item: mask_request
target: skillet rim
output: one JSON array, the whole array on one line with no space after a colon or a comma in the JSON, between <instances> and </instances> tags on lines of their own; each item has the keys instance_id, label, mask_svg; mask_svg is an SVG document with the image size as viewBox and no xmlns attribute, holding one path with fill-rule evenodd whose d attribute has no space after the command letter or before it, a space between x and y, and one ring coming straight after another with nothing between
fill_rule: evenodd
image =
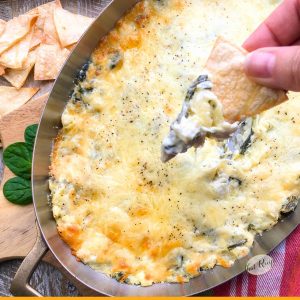
<instances>
[{"instance_id":1,"label":"skillet rim","mask_svg":"<svg viewBox=\"0 0 300 300\"><path fill-rule=\"evenodd\" d=\"M285 218L283 222L279 222L271 229L260 236L256 236L254 244L248 256L236 261L232 268L226 269L218 266L192 279L187 283L172 283L155 284L149 287L143 287L123 284L99 272L95 271L81 262L76 261L68 245L63 242L57 233L55 220L52 216L52 211L48 201L48 171L53 140L56 136L60 125L61 114L69 98L68 95L73 85L73 80L81 67L88 59L102 37L112 29L115 22L121 18L127 10L140 0L113 0L104 9L80 40L66 62L54 84L43 112L39 125L33 154L32 181L33 201L39 227L48 247L59 262L69 273L83 284L93 290L107 296L190 296L207 291L235 277L244 271L248 260L255 255L267 254L288 236L297 226L300 222L300 208ZM94 38L96 32L98 39Z\"/></svg>"}]
</instances>

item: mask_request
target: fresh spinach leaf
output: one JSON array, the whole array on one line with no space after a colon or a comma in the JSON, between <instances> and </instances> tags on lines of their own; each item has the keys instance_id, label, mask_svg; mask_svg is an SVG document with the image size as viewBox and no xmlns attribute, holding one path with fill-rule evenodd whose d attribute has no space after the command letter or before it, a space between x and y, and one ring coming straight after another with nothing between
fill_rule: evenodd
<instances>
[{"instance_id":1,"label":"fresh spinach leaf","mask_svg":"<svg viewBox=\"0 0 300 300\"><path fill-rule=\"evenodd\" d=\"M30 180L27 180L20 177L15 177L10 179L4 184L3 189L3 193L6 199L11 202L15 204L21 205L25 205L31 203L32 203L32 197L31 184Z\"/></svg>"},{"instance_id":2,"label":"fresh spinach leaf","mask_svg":"<svg viewBox=\"0 0 300 300\"><path fill-rule=\"evenodd\" d=\"M25 179L30 179L31 177L32 154L32 147L26 143L22 142L18 142L13 144L9 146L4 150L3 157L4 162L7 167L17 176L21 177Z\"/></svg>"},{"instance_id":3,"label":"fresh spinach leaf","mask_svg":"<svg viewBox=\"0 0 300 300\"><path fill-rule=\"evenodd\" d=\"M25 142L32 146L32 148L33 148L36 135L38 126L38 124L32 124L34 125L30 125L25 129L24 136Z\"/></svg>"}]
</instances>

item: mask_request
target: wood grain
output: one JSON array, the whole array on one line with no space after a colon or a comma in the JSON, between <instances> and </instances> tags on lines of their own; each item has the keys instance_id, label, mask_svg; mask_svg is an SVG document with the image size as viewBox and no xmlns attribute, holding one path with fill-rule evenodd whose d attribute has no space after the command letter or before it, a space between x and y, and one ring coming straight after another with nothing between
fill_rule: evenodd
<instances>
[{"instance_id":1,"label":"wood grain","mask_svg":"<svg viewBox=\"0 0 300 300\"><path fill-rule=\"evenodd\" d=\"M14 258L18 258L26 256L33 246L37 236L35 222L35 216L34 209L32 204L24 206L15 205L6 200L3 194L3 184L10 178L14 176L10 170L5 167L1 184L0 199L0 262ZM9 145L16 142L24 141L24 131L27 126L39 122L40 117L48 97L48 93L38 98L30 101L18 109L0 119L0 134L4 149ZM84 286L69 274L65 270L56 259L50 251L44 256L43 260L60 270L62 274L75 284L80 293L86 295L94 295L94 292Z\"/></svg>"},{"instance_id":2,"label":"wood grain","mask_svg":"<svg viewBox=\"0 0 300 300\"><path fill-rule=\"evenodd\" d=\"M1 184L0 199L0 262L9 260L13 258L21 258L26 256L33 246L37 236L35 222L35 216L34 209L32 204L24 206L15 205L6 200L3 194L3 184L10 178L14 176L10 170L5 167ZM48 93L38 98L31 100L20 108L5 116L0 121L0 134L4 149L9 145L16 142L24 141L24 131L27 126L39 122L40 117L48 96ZM51 252L48 252L43 259L45 261L56 267L67 278L75 284L79 292L83 295L95 295L95 293L83 285L69 274L65 270L56 259ZM46 294L46 292L41 294Z\"/></svg>"},{"instance_id":3,"label":"wood grain","mask_svg":"<svg viewBox=\"0 0 300 300\"><path fill-rule=\"evenodd\" d=\"M32 205L21 206L15 205L7 201L3 195L3 184L10 178L14 176L9 169L5 167L1 184L0 199L0 261L15 257L21 257L26 256L29 251L32 247L35 241L36 236L35 219L34 209ZM3 117L0 122L0 132L2 143L4 148L13 143L21 141L24 141L24 131L27 126L39 122L42 110L47 98L47 94L36 99L31 100L20 108Z\"/></svg>"},{"instance_id":4,"label":"wood grain","mask_svg":"<svg viewBox=\"0 0 300 300\"><path fill-rule=\"evenodd\" d=\"M41 262L37 268L38 269L34 272L30 281L30 285L43 295L48 296L58 296L62 295L75 296L80 296L79 292L76 288L63 274L50 264L43 262ZM19 266L22 260L18 259L19 260L7 261L0 264L0 296L12 296L9 290L11 281Z\"/></svg>"}]
</instances>

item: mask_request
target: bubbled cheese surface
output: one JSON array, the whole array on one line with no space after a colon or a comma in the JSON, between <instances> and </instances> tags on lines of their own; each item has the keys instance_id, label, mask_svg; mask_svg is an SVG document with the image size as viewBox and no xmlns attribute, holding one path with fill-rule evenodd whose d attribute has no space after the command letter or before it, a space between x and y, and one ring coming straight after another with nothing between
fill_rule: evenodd
<instances>
[{"instance_id":1,"label":"bubbled cheese surface","mask_svg":"<svg viewBox=\"0 0 300 300\"><path fill-rule=\"evenodd\" d=\"M148 285L159 282L182 282L198 275L200 269L211 268L216 264L229 267L239 258L247 254L252 245L255 233L271 228L278 220L282 206L288 202L289 197L299 195L300 155L300 98L298 94L290 94L290 101L259 116L254 120L252 144L243 155L236 153L232 156L223 153L222 146L209 138L197 152L193 148L164 165L160 159L161 142L168 132L170 124L179 111L188 88L199 75L217 36L221 35L239 45L280 2L269 0L146 0L139 3L100 44L93 54L85 79L79 83L62 116L63 127L55 142L52 157L50 185L54 215L60 235L80 260L95 269L126 283Z\"/></svg>"}]
</instances>

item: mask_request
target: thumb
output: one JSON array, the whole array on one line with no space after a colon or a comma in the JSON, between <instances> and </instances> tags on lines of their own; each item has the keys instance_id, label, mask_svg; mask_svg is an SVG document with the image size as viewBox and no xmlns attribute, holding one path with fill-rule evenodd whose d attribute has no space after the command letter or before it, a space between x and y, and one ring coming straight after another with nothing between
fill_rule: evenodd
<instances>
[{"instance_id":1,"label":"thumb","mask_svg":"<svg viewBox=\"0 0 300 300\"><path fill-rule=\"evenodd\" d=\"M255 81L263 85L275 88L294 91L300 91L300 46L291 46L289 47L285 47L263 48L255 51L249 54L248 55L245 62L245 71L248 76Z\"/></svg>"}]
</instances>

